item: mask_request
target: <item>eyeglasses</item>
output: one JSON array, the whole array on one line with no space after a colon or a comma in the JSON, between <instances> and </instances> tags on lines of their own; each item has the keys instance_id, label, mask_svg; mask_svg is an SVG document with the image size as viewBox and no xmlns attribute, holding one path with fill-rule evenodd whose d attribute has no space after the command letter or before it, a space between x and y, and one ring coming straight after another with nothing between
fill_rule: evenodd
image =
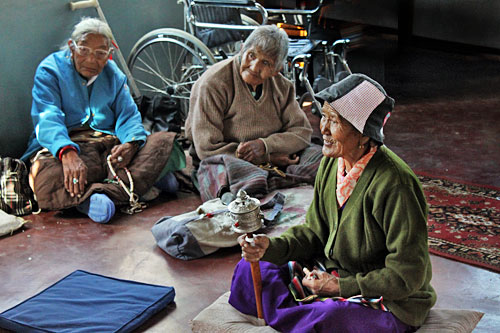
<instances>
[{"instance_id":1,"label":"eyeglasses","mask_svg":"<svg viewBox=\"0 0 500 333\"><path fill-rule=\"evenodd\" d=\"M104 60L108 58L110 54L114 49L111 46L111 48L107 50L97 49L93 49L85 46L79 45L78 45L73 41L72 40L74 48L77 54L81 56L86 57L90 56L90 54L93 54L96 59L99 60Z\"/></svg>"}]
</instances>

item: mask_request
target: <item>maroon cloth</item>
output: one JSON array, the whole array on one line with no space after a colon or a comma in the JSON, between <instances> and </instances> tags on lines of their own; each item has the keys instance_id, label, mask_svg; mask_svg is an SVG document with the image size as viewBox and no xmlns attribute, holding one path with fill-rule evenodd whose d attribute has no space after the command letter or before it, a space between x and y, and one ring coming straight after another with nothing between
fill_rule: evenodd
<instances>
[{"instance_id":1,"label":"maroon cloth","mask_svg":"<svg viewBox=\"0 0 500 333\"><path fill-rule=\"evenodd\" d=\"M31 168L31 173L34 178L34 191L39 207L48 210L59 210L77 206L88 198L93 192L105 193L116 205L129 204L129 196L119 184L103 182L104 180L113 178L106 161L107 157L114 145L121 144L116 137L109 137L99 141L79 143L80 149L80 157L88 168L87 177L88 184L84 194L80 197L71 197L64 187L64 181L62 164L58 159L52 156L36 160ZM176 134L172 132L157 132L147 137L146 143L136 154L128 167L134 181L134 192L140 196L145 194L151 188L165 166L171 153ZM124 170L117 170L118 176L129 186L128 178Z\"/></svg>"}]
</instances>

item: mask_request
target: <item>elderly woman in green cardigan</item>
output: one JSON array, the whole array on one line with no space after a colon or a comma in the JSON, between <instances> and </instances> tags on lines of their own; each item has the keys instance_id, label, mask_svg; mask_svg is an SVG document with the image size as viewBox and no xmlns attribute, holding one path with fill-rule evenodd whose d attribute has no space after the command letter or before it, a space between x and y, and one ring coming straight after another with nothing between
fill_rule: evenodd
<instances>
[{"instance_id":1,"label":"elderly woman in green cardigan","mask_svg":"<svg viewBox=\"0 0 500 333\"><path fill-rule=\"evenodd\" d=\"M264 318L268 324L280 331L327 331L400 332L411 331L422 325L430 309L436 301L436 295L430 283L432 272L427 243L427 203L420 183L408 165L383 144L383 126L394 105L394 101L377 82L362 74L354 74L318 93L315 97L324 102L320 126L324 141L323 157L315 182L314 198L306 216L306 223L291 228L279 237L269 239L266 235L257 235L251 244L244 236L239 239L243 258L236 268L231 288L230 304L242 312L255 316L254 299L248 262L261 260L263 287L262 295Z\"/></svg>"}]
</instances>

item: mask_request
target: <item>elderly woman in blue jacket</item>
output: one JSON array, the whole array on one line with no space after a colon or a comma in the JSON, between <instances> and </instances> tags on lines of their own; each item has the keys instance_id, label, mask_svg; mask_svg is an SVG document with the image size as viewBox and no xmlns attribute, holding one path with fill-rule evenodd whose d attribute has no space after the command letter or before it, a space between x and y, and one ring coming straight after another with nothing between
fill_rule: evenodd
<instances>
[{"instance_id":1,"label":"elderly woman in blue jacket","mask_svg":"<svg viewBox=\"0 0 500 333\"><path fill-rule=\"evenodd\" d=\"M131 197L130 192L147 192L159 177L165 174L166 167L173 167L167 163L173 146L175 152L179 150L172 133L161 133L153 140L149 140L136 105L130 93L125 76L110 58L112 51L112 32L107 24L95 18L83 18L74 28L66 48L50 55L41 62L36 71L32 93L33 99L31 114L35 128L27 150L21 159L31 161L30 183L41 209L63 209L75 206L96 222L107 223L115 213L115 203L127 203ZM182 156L178 155L178 167L182 167ZM114 178L111 169L118 174ZM171 181L172 174L168 172L168 177Z\"/></svg>"}]
</instances>

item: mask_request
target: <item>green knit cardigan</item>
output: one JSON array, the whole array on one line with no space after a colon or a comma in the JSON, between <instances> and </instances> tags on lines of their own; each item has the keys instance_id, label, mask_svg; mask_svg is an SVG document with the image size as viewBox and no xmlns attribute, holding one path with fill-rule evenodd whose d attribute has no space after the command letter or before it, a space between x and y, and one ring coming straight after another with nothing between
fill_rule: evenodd
<instances>
[{"instance_id":1,"label":"green knit cardigan","mask_svg":"<svg viewBox=\"0 0 500 333\"><path fill-rule=\"evenodd\" d=\"M317 174L315 185L314 197L306 216L306 223L289 229L279 237L272 238L268 249L262 259L280 265L290 260L305 262L317 257L325 260L325 266L329 269L337 269L340 275L340 296L347 297L358 295L377 298L383 296L383 303L395 316L408 325L421 326L436 300L436 294L430 283L432 272L428 249L427 220L428 207L420 182L406 163L385 146L381 146L365 168L344 208L340 214L336 198L337 160L324 157Z\"/></svg>"}]
</instances>

